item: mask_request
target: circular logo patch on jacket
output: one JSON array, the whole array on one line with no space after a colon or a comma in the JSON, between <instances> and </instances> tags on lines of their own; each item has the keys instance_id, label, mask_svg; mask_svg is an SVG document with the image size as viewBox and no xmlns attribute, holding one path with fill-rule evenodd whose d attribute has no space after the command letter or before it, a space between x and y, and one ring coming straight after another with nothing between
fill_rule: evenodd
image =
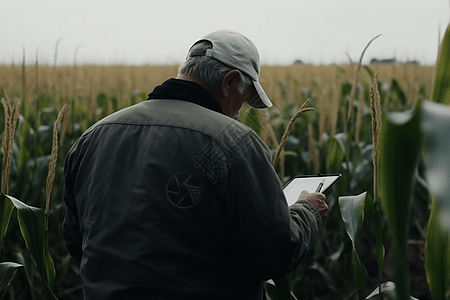
<instances>
[{"instance_id":1,"label":"circular logo patch on jacket","mask_svg":"<svg viewBox=\"0 0 450 300\"><path fill-rule=\"evenodd\" d=\"M190 173L179 173L172 177L169 182L167 186L167 194L168 198L175 206L183 208L187 208L192 206L196 204L200 199L202 195L202 188L201 181L194 175Z\"/></svg>"}]
</instances>

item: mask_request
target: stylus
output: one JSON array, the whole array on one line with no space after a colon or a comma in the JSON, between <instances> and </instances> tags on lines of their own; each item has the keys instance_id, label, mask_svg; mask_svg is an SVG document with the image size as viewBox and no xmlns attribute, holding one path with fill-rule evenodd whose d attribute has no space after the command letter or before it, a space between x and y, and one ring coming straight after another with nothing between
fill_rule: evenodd
<instances>
[{"instance_id":1,"label":"stylus","mask_svg":"<svg viewBox=\"0 0 450 300\"><path fill-rule=\"evenodd\" d=\"M324 184L325 180L324 178L323 181L319 183L319 184L315 192L317 193L321 193L320 192Z\"/></svg>"}]
</instances>

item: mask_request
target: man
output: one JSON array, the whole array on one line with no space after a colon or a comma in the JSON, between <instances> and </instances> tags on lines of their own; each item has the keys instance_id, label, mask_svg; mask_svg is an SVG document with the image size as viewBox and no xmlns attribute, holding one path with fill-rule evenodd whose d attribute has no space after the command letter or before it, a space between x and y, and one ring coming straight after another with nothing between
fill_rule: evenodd
<instances>
[{"instance_id":1,"label":"man","mask_svg":"<svg viewBox=\"0 0 450 300\"><path fill-rule=\"evenodd\" d=\"M224 30L211 33L193 45L189 51L186 62L180 67L178 78L168 80L153 90L148 100L115 113L100 121L85 132L68 153L65 163L65 199L67 210L64 226L64 234L69 253L79 261L85 300L136 299L263 299L262 281L282 277L295 268L312 246L328 209L324 195L304 193L296 204L288 207L280 182L272 166L268 148L251 129L233 119L245 101L258 109L272 105L259 83L259 55L253 43L239 33Z\"/></svg>"}]
</instances>

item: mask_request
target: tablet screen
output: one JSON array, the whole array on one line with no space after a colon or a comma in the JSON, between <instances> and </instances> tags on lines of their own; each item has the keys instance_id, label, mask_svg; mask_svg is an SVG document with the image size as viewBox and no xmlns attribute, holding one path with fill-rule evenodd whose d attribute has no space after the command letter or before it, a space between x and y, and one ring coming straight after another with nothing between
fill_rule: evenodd
<instances>
[{"instance_id":1,"label":"tablet screen","mask_svg":"<svg viewBox=\"0 0 450 300\"><path fill-rule=\"evenodd\" d=\"M293 178L287 183L283 189L289 206L290 205L294 204L297 200L300 194L304 189L311 193L315 193L319 185L323 182L323 185L319 193L324 193L343 175L339 174L326 174L322 175L301 176L297 176Z\"/></svg>"}]
</instances>

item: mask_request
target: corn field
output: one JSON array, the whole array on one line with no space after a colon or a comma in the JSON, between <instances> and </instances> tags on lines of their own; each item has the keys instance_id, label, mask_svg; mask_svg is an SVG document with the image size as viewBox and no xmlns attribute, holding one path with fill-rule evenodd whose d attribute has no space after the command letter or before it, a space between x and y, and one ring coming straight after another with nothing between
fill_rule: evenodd
<instances>
[{"instance_id":1,"label":"corn field","mask_svg":"<svg viewBox=\"0 0 450 300\"><path fill-rule=\"evenodd\" d=\"M389 299L408 299L410 295L419 299L450 299L450 252L448 222L449 182L448 133L450 118L450 76L444 71L450 64L450 37L448 31L442 43L438 62L433 67L416 64L362 65L356 61L343 65L320 66L297 64L286 66L262 66L260 81L275 107L259 111L245 104L237 118L254 130L277 156L276 168L282 184L295 175L323 173L342 173L343 177L327 196L329 211L326 224L312 251L298 268L286 277L265 283L268 299L364 299L373 292ZM0 97L3 105L0 109L0 131L2 135L2 187L0 199L0 299L83 299L78 265L69 256L65 249L61 226L65 211L63 196L63 161L70 147L89 126L112 112L145 100L154 87L177 74L178 66L110 66L88 65L54 66L25 61L19 65L0 65Z\"/></svg>"}]
</instances>

